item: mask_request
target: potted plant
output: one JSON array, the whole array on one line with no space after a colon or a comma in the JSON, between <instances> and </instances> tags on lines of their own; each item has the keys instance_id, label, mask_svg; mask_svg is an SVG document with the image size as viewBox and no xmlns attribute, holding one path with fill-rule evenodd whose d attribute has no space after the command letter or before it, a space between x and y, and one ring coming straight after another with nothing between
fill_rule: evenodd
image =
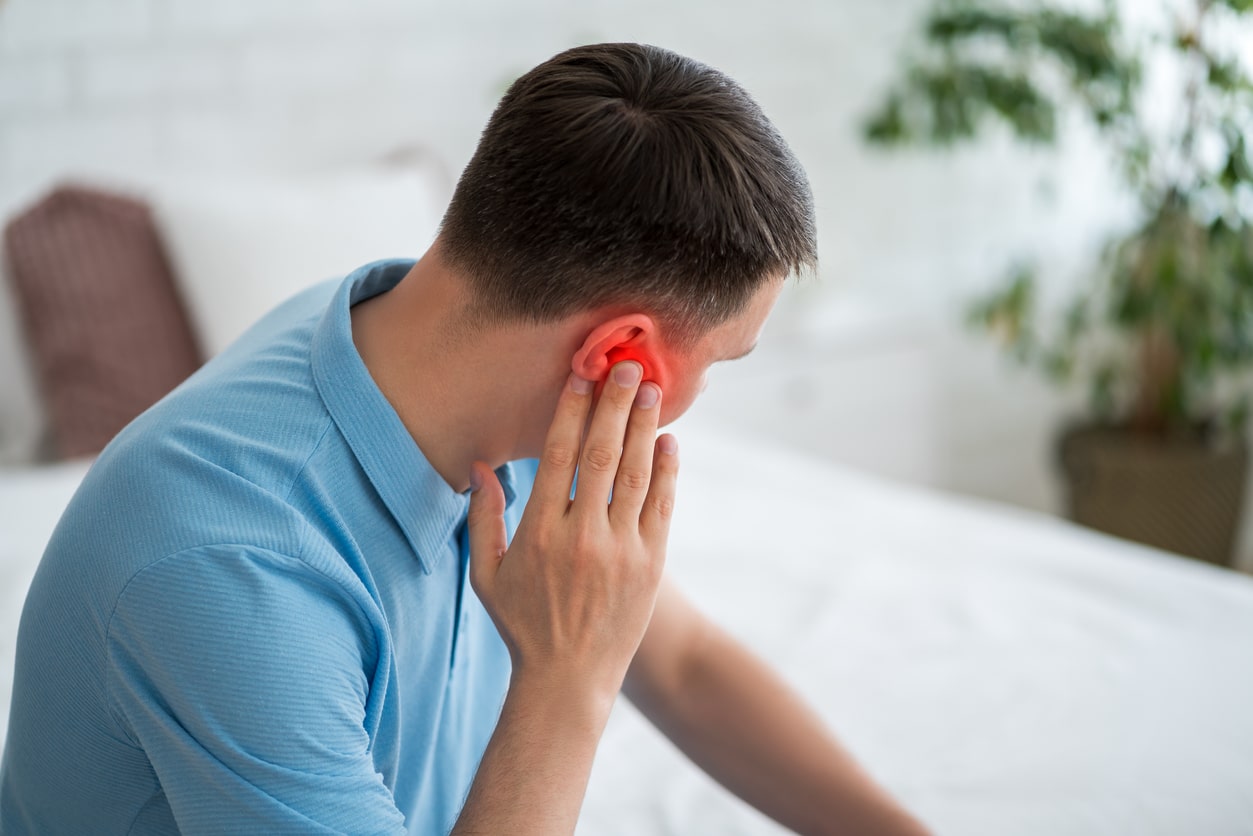
<instances>
[{"instance_id":1,"label":"potted plant","mask_svg":"<svg viewBox=\"0 0 1253 836\"><path fill-rule=\"evenodd\" d=\"M1070 302L1059 308L1042 305L1034 268L1017 266L999 288L971 304L970 321L992 332L1017 359L1035 366L1057 381L1084 381L1090 394L1090 416L1063 432L1059 447L1073 518L1092 527L1218 563L1231 563L1247 472L1247 430L1253 381L1253 158L1247 137L1253 136L1253 82L1250 77L1253 0L1191 0L1190 7L1165 10L1163 30L1135 41L1123 26L1113 1L1093 15L1041 5L1003 5L984 0L940 0L927 15L920 45L863 128L868 141L880 145L949 145L974 139L992 124L1006 124L1016 139L1030 143L1052 143L1063 108L1088 117L1139 201L1140 222L1111 240ZM1170 61L1181 75L1169 128L1150 120L1142 66L1150 61ZM1154 113L1162 110L1164 91L1154 89Z\"/></svg>"}]
</instances>

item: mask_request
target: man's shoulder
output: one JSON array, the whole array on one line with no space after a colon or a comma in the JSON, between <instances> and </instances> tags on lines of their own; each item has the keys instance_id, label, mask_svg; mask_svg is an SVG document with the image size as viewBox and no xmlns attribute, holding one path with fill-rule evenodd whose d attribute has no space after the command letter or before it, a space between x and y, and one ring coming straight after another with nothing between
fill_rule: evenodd
<instances>
[{"instance_id":1,"label":"man's shoulder","mask_svg":"<svg viewBox=\"0 0 1253 836\"><path fill-rule=\"evenodd\" d=\"M326 432L331 420L311 370L311 344L336 281L310 287L266 315L241 338L121 432L100 457L98 466L118 470L157 471L165 476L200 477L216 472L236 476L225 483L245 489L245 482L280 496Z\"/></svg>"},{"instance_id":2,"label":"man's shoulder","mask_svg":"<svg viewBox=\"0 0 1253 836\"><path fill-rule=\"evenodd\" d=\"M97 537L106 550L117 544L128 553L128 562L146 562L186 548L218 543L238 543L286 553L300 551L302 520L288 500L294 482L317 449L336 442L332 419L320 397L310 369L310 341L332 288L321 284L289 300L258 323L250 332L124 429L99 456L62 519L62 530Z\"/></svg>"}]
</instances>

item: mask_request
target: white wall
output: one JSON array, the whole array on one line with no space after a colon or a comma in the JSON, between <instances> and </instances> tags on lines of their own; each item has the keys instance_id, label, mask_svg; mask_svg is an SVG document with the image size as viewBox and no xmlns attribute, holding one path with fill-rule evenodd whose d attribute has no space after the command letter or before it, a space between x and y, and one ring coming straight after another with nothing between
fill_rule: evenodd
<instances>
[{"instance_id":1,"label":"white wall","mask_svg":"<svg viewBox=\"0 0 1253 836\"><path fill-rule=\"evenodd\" d=\"M1072 131L1065 153L1023 153L1002 140L954 153L887 154L862 147L857 122L880 94L924 0L823 0L636 2L552 0L445 3L378 0L0 0L0 213L27 198L50 179L70 173L128 175L158 169L301 171L369 158L415 142L431 147L459 172L499 94L514 76L570 44L602 40L640 40L667 46L722 68L749 88L789 140L811 174L819 213L822 280L791 288L771 330L791 354L774 368L814 361L830 385L808 403L823 404L817 423L845 442L813 443L814 449L891 475L1047 509L1057 506L1047 438L1069 402L999 364L990 348L957 335L960 303L993 280L1013 257L1035 253L1062 285L1092 252L1106 230L1129 216L1112 183L1111 164L1080 131ZM745 414L742 420L790 434L766 419Z\"/></svg>"},{"instance_id":2,"label":"white wall","mask_svg":"<svg viewBox=\"0 0 1253 836\"><path fill-rule=\"evenodd\" d=\"M748 86L789 139L811 173L819 209L825 284L930 306L985 283L1011 255L1031 247L1064 257L1084 249L1108 212L1103 160L1091 154L1070 156L1061 166L996 147L952 155L885 156L862 148L856 124L881 91L921 1L786 0L768 5L754 2L504 2L437 4L395 0L215 0L7 0L0 5L0 189L9 194L69 170L126 172L151 166L305 168L376 154L415 140L432 145L459 171L499 93L513 76L568 45L589 40L645 40L665 45L722 68ZM1041 184L1050 176L1061 211L1040 213Z\"/></svg>"}]
</instances>

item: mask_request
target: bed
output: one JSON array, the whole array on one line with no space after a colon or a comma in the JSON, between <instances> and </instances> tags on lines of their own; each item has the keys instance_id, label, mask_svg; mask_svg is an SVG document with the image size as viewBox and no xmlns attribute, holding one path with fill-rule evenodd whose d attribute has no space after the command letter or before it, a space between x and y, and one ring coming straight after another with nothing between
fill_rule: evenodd
<instances>
[{"instance_id":1,"label":"bed","mask_svg":"<svg viewBox=\"0 0 1253 836\"><path fill-rule=\"evenodd\" d=\"M891 484L721 430L699 415L676 426L685 458L668 568L698 605L779 666L873 773L941 834L1236 836L1253 830L1253 579L1088 532L1052 519ZM602 738L578 832L582 834L770 834L784 832L707 780L622 700ZM82 461L0 472L0 727L4 728L20 600L56 519L90 464Z\"/></svg>"},{"instance_id":2,"label":"bed","mask_svg":"<svg viewBox=\"0 0 1253 836\"><path fill-rule=\"evenodd\" d=\"M684 461L668 568L696 603L769 660L806 696L869 770L940 834L1233 836L1253 834L1253 578L1111 539L1044 516L895 484L732 432L698 407L675 426ZM597 756L578 830L581 835L775 834L782 831L702 776L624 701L616 707ZM207 342L228 340L242 311L215 312L196 294L260 262L276 296L290 291L276 274L308 277L307 267L257 257L249 242L309 240L314 231L290 218L326 195L254 196L252 215L240 218L238 184L217 184L228 204L200 197L191 210L169 209L175 263L186 261L204 280L183 290ZM56 520L90 465L90 456L52 463L0 466L0 741L6 725L20 601ZM286 234L264 226L287 223ZM363 246L386 252L377 240Z\"/></svg>"}]
</instances>

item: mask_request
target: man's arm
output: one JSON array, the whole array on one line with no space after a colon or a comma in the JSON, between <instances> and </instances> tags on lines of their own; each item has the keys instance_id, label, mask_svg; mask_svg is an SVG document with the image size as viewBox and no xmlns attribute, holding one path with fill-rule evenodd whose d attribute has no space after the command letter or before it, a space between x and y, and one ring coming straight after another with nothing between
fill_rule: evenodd
<instances>
[{"instance_id":1,"label":"man's arm","mask_svg":"<svg viewBox=\"0 0 1253 836\"><path fill-rule=\"evenodd\" d=\"M469 521L471 582L510 651L513 665L509 693L453 834L564 834L574 831L596 748L628 667L649 624L661 576L678 464L673 437L656 438L660 392L653 383L640 384L640 364L630 362L616 366L604 388L583 442L583 431L593 398L591 382L572 377L562 394L541 458L530 500L511 544L506 545L503 492L490 467L476 462ZM570 498L577 465L576 497Z\"/></svg>"},{"instance_id":2,"label":"man's arm","mask_svg":"<svg viewBox=\"0 0 1253 836\"><path fill-rule=\"evenodd\" d=\"M731 791L777 821L801 834L855 834L859 836L924 836L929 832L869 777L795 693L757 657L699 613L668 579L662 581L654 616L625 679L624 694L694 762Z\"/></svg>"}]
</instances>

